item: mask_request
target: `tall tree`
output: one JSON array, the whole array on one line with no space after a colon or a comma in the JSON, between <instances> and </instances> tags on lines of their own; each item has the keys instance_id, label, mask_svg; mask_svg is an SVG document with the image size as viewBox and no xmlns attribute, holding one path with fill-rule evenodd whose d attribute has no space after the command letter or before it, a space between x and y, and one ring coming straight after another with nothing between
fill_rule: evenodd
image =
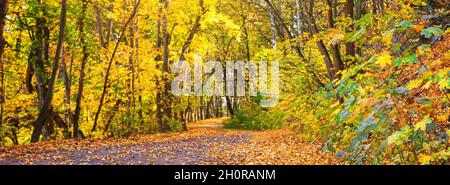
<instances>
[{"instance_id":1,"label":"tall tree","mask_svg":"<svg viewBox=\"0 0 450 185\"><path fill-rule=\"evenodd\" d=\"M184 61L185 59L185 54L188 50L190 46L191 45L195 35L198 32L201 25L200 20L201 22L202 16L207 13L206 7L205 9L203 0L199 0L199 5L201 10L199 14L196 18L194 23L188 34L188 36L183 45L182 48L179 59L179 61ZM184 131L188 130L187 129L187 127L186 122L183 122L182 129ZM189 98L187 103L189 104Z\"/></svg>"},{"instance_id":2,"label":"tall tree","mask_svg":"<svg viewBox=\"0 0 450 185\"><path fill-rule=\"evenodd\" d=\"M59 67L59 61L61 56L61 52L64 40L65 33L66 19L66 0L61 0L61 8L59 28L59 33L53 65L50 79L43 104L42 108L40 110L39 115L35 123L31 139L31 142L35 142L39 141L39 138L41 134L42 128L47 120L50 114L50 110L51 104L53 97L53 92L56 79Z\"/></svg>"},{"instance_id":3,"label":"tall tree","mask_svg":"<svg viewBox=\"0 0 450 185\"><path fill-rule=\"evenodd\" d=\"M75 110L73 118L73 137L76 138L81 138L82 135L80 134L79 129L79 121L81 109L81 105L83 93L84 84L85 72L85 68L89 55L87 47L86 39L86 35L84 31L85 25L85 19L87 8L87 4L88 4L87 0L83 0L82 3L82 11L81 15L79 19L79 29L80 41L82 48L83 57L82 58L80 72L77 96L76 97L76 103Z\"/></svg>"},{"instance_id":4,"label":"tall tree","mask_svg":"<svg viewBox=\"0 0 450 185\"><path fill-rule=\"evenodd\" d=\"M4 109L3 104L5 103L5 99L4 80L4 64L3 55L6 44L6 41L3 35L5 25L5 21L8 8L8 0L0 0L0 82L1 80L0 89L0 127L2 126L3 122L3 113Z\"/></svg>"},{"instance_id":5,"label":"tall tree","mask_svg":"<svg viewBox=\"0 0 450 185\"><path fill-rule=\"evenodd\" d=\"M170 92L171 85L169 81L169 59L170 49L169 51L170 36L171 36L168 31L168 17L167 12L169 8L169 0L161 0L160 2L162 3L164 8L161 25L162 33L162 39L163 55L162 59L163 63L162 68L162 74L163 91L161 99L162 101L162 110L161 108L163 115L162 116L163 127L160 129L164 132L169 131L169 127L168 122L171 117L172 111L172 102Z\"/></svg>"},{"instance_id":6,"label":"tall tree","mask_svg":"<svg viewBox=\"0 0 450 185\"><path fill-rule=\"evenodd\" d=\"M316 43L320 53L324 56L324 60L326 68L328 73L328 78L330 79L330 83L335 77L334 66L329 53L322 39L317 39ZM314 3L310 3L310 11L309 13L305 13L307 14L306 19L309 29L310 30L312 34L319 34L319 31L314 18L313 17L312 13L314 12Z\"/></svg>"},{"instance_id":7,"label":"tall tree","mask_svg":"<svg viewBox=\"0 0 450 185\"><path fill-rule=\"evenodd\" d=\"M105 98L108 85L109 76L112 64L120 43L123 39L124 35L125 32L128 27L128 25L132 20L135 16L139 6L141 0L139 0L134 5L132 13L124 25L124 26L121 31L121 33L117 41L116 42L113 52L109 60L108 65L103 83L102 93L101 95L99 104L97 110L95 114L94 123L91 132L95 132L97 125L99 116L104 102L104 98Z\"/></svg>"},{"instance_id":8,"label":"tall tree","mask_svg":"<svg viewBox=\"0 0 450 185\"><path fill-rule=\"evenodd\" d=\"M339 49L339 45L335 43L334 42L331 46L332 56L333 54L333 59L334 65L333 63L334 68L334 72L337 73L339 71L343 70L344 66L343 62L341 58L340 50ZM334 12L336 5L336 0L326 0L326 1L328 5L328 11L327 15L329 27L333 29L334 29L335 25L334 16L333 10Z\"/></svg>"},{"instance_id":9,"label":"tall tree","mask_svg":"<svg viewBox=\"0 0 450 185\"><path fill-rule=\"evenodd\" d=\"M289 28L289 27L285 22L281 14L277 9L272 3L270 0L265 0L266 4L267 4L269 9L272 10L275 17L279 22L280 26L283 28L287 35L289 39L294 39L294 35ZM300 47L296 44L297 45L291 45L291 46L297 53L300 58L304 59L304 56L302 52Z\"/></svg>"}]
</instances>

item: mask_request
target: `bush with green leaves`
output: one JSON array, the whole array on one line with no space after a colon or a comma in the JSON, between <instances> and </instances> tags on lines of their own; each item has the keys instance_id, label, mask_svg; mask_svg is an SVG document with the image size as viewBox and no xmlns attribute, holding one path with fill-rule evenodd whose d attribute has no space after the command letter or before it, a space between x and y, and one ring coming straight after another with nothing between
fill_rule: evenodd
<instances>
[{"instance_id":1,"label":"bush with green leaves","mask_svg":"<svg viewBox=\"0 0 450 185\"><path fill-rule=\"evenodd\" d=\"M174 132L178 132L183 130L183 123L184 122L173 119L169 119L168 123L170 130L170 131Z\"/></svg>"},{"instance_id":2,"label":"bush with green leaves","mask_svg":"<svg viewBox=\"0 0 450 185\"><path fill-rule=\"evenodd\" d=\"M279 111L258 109L260 110L252 109L239 109L235 111L235 115L230 120L225 123L225 128L239 129L252 130L267 130L278 129L283 126L282 122L284 115L283 113Z\"/></svg>"}]
</instances>

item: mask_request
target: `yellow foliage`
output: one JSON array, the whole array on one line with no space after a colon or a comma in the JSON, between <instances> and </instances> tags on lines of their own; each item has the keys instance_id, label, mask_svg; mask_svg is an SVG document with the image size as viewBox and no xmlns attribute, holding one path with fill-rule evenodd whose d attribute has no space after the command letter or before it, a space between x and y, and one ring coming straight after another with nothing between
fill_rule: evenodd
<instances>
[{"instance_id":1,"label":"yellow foliage","mask_svg":"<svg viewBox=\"0 0 450 185\"><path fill-rule=\"evenodd\" d=\"M428 115L426 116L425 116L423 120L415 125L414 128L417 132L417 130L426 131L426 127L427 121L429 117L429 115Z\"/></svg>"},{"instance_id":2,"label":"yellow foliage","mask_svg":"<svg viewBox=\"0 0 450 185\"><path fill-rule=\"evenodd\" d=\"M406 87L411 90L418 87L422 84L422 80L420 79L413 79L415 80L411 80Z\"/></svg>"},{"instance_id":3,"label":"yellow foliage","mask_svg":"<svg viewBox=\"0 0 450 185\"><path fill-rule=\"evenodd\" d=\"M423 154L420 154L419 157L419 163L422 164L430 164L430 162L432 162L434 160L432 156L427 155Z\"/></svg>"},{"instance_id":4,"label":"yellow foliage","mask_svg":"<svg viewBox=\"0 0 450 185\"><path fill-rule=\"evenodd\" d=\"M391 45L393 36L393 33L391 32L387 32L382 39L382 40L387 46Z\"/></svg>"},{"instance_id":5,"label":"yellow foliage","mask_svg":"<svg viewBox=\"0 0 450 185\"><path fill-rule=\"evenodd\" d=\"M389 66L392 64L392 59L391 55L387 52L383 52L383 54L381 54L381 55L377 57L377 59L375 63L379 65L380 67L384 67Z\"/></svg>"}]
</instances>

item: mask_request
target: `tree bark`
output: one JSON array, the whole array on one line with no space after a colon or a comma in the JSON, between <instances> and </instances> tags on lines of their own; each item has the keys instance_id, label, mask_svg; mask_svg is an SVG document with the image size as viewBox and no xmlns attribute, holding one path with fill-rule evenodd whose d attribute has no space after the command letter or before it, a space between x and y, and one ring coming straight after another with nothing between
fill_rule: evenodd
<instances>
[{"instance_id":1,"label":"tree bark","mask_svg":"<svg viewBox=\"0 0 450 185\"><path fill-rule=\"evenodd\" d=\"M300 15L300 4L299 0L296 0L296 16L297 20L296 18L297 28L297 35L299 38L297 39L301 39L302 38L302 34L301 25L302 23ZM296 42L298 43L298 46L301 50L301 45L302 45L301 41Z\"/></svg>"},{"instance_id":2,"label":"tree bark","mask_svg":"<svg viewBox=\"0 0 450 185\"><path fill-rule=\"evenodd\" d=\"M66 51L63 45L62 50L61 67L61 71L60 75L62 75L62 77L64 85L65 93L65 97L64 101L66 108L66 118L67 122L69 125L72 124L72 116L70 107L71 91L71 80L69 75L67 71L67 65L65 59L65 53Z\"/></svg>"},{"instance_id":3,"label":"tree bark","mask_svg":"<svg viewBox=\"0 0 450 185\"><path fill-rule=\"evenodd\" d=\"M339 71L343 70L344 66L341 58L341 54L340 53L338 44L332 44L331 49L333 57L334 67L334 72L336 73ZM327 14L329 26L330 28L334 28L334 23L335 25L333 10L336 5L336 1L334 0L326 0L328 4L329 8L328 9L328 14Z\"/></svg>"},{"instance_id":4,"label":"tree bark","mask_svg":"<svg viewBox=\"0 0 450 185\"><path fill-rule=\"evenodd\" d=\"M106 46L103 36L102 21L101 23L100 13L99 9L97 5L94 5L94 9L96 20L96 25L98 33L101 46L105 48Z\"/></svg>"},{"instance_id":5,"label":"tree bark","mask_svg":"<svg viewBox=\"0 0 450 185\"><path fill-rule=\"evenodd\" d=\"M87 52L86 36L84 32L84 28L85 22L84 24L87 5L87 1L83 0L83 4L81 17L79 21L79 27L80 41L82 45L82 49L83 57L81 63L80 74L79 79L78 90L76 98L76 103L75 110L73 118L73 137L78 139L81 138L79 133L79 121L81 109L81 106L83 91L84 86L85 68L89 55L88 50Z\"/></svg>"},{"instance_id":6,"label":"tree bark","mask_svg":"<svg viewBox=\"0 0 450 185\"><path fill-rule=\"evenodd\" d=\"M117 51L118 47L120 43L123 39L125 31L128 25L135 16L140 3L140 0L138 0L135 6L134 7L131 15L125 24L121 31L121 33L115 45L115 47L112 54L111 55L106 72L106 73L103 85L102 93L98 107L94 118L94 122L91 132L94 132L96 129L98 121L99 115L101 111L106 93L109 74L112 64L114 58Z\"/></svg>"},{"instance_id":7,"label":"tree bark","mask_svg":"<svg viewBox=\"0 0 450 185\"><path fill-rule=\"evenodd\" d=\"M3 111L4 107L3 106L5 102L5 98L4 81L4 64L3 57L4 49L6 45L6 43L5 39L3 35L3 31L5 26L5 21L8 8L8 0L0 0L0 49L0 82L1 80L0 89L0 105L1 103L0 110L0 127L2 126L3 122Z\"/></svg>"},{"instance_id":8,"label":"tree bark","mask_svg":"<svg viewBox=\"0 0 450 185\"><path fill-rule=\"evenodd\" d=\"M171 84L169 82L169 44L170 36L167 29L168 19L166 11L162 17L161 27L162 31L162 42L163 52L162 59L163 63L162 70L163 77L162 75L163 91L160 95L161 107L162 114L160 118L162 122L162 127L160 128L162 132L166 132L170 130L168 122L171 117L172 111L171 105L172 106L171 98L170 93ZM160 3L162 3L165 11L169 6L169 0L160 0Z\"/></svg>"},{"instance_id":9,"label":"tree bark","mask_svg":"<svg viewBox=\"0 0 450 185\"><path fill-rule=\"evenodd\" d=\"M335 73L334 72L334 67L332 61L328 52L325 45L321 39L318 39L316 42L317 45L321 54L324 56L324 60L326 65L327 70L330 81L331 82L334 78ZM311 32L314 34L318 34L319 32L315 23L311 16L307 16L309 17L307 18Z\"/></svg>"},{"instance_id":10,"label":"tree bark","mask_svg":"<svg viewBox=\"0 0 450 185\"><path fill-rule=\"evenodd\" d=\"M194 37L201 25L200 22L202 17L206 12L206 10L203 4L203 0L199 0L199 5L201 9L201 13L197 16L193 25L190 31L189 32L188 36L182 47L181 53L180 54L179 61L184 61L185 59L185 54L188 50L194 38ZM184 132L185 130L186 132L187 128L186 122L183 122L182 128ZM202 113L201 116L203 116ZM188 103L189 105L189 100Z\"/></svg>"},{"instance_id":11,"label":"tree bark","mask_svg":"<svg viewBox=\"0 0 450 185\"><path fill-rule=\"evenodd\" d=\"M278 11L273 5L270 0L265 0L265 1L268 5L271 10L273 10L273 12L275 16L278 20L286 32L289 38L290 39L294 39L294 36L287 25L283 20L281 15ZM291 45L291 46L297 53L299 57L303 59L305 58L302 52L300 47L297 46L299 45Z\"/></svg>"},{"instance_id":12,"label":"tree bark","mask_svg":"<svg viewBox=\"0 0 450 185\"><path fill-rule=\"evenodd\" d=\"M44 101L43 106L40 111L39 115L36 121L34 129L32 134L31 141L31 142L35 142L39 141L39 138L41 134L42 128L45 123L47 120L49 115L49 111L53 97L53 91L56 78L58 71L60 57L61 53L61 49L64 41L66 17L66 0L62 0L61 3L60 26L59 24L60 31L59 29L59 35L55 55L51 76L48 87L45 97Z\"/></svg>"},{"instance_id":13,"label":"tree bark","mask_svg":"<svg viewBox=\"0 0 450 185\"><path fill-rule=\"evenodd\" d=\"M194 37L201 25L200 22L202 17L206 12L206 10L203 4L203 0L199 0L199 5L201 9L201 13L197 16L194 24L189 32L188 37L184 43L180 54L180 61L184 61L185 59L185 54L190 46L192 42Z\"/></svg>"},{"instance_id":14,"label":"tree bark","mask_svg":"<svg viewBox=\"0 0 450 185\"><path fill-rule=\"evenodd\" d=\"M129 62L128 67L131 73L128 80L128 85L129 91L128 98L128 111L130 114L128 115L133 115L134 111L135 99L134 92L135 94L135 68L134 63L135 47L135 43L134 28L134 24L132 23L129 28L130 35L129 38L129 45L131 50L129 53Z\"/></svg>"},{"instance_id":15,"label":"tree bark","mask_svg":"<svg viewBox=\"0 0 450 185\"><path fill-rule=\"evenodd\" d=\"M354 15L353 11L354 5L354 0L346 0L345 4L344 5L344 15L349 18L351 19L352 23L347 27L346 32L350 32L353 33L353 21ZM349 41L345 43L346 51L346 55L354 57L355 55L355 45L354 43Z\"/></svg>"},{"instance_id":16,"label":"tree bark","mask_svg":"<svg viewBox=\"0 0 450 185\"><path fill-rule=\"evenodd\" d=\"M113 28L112 20L108 18L107 23L107 30L105 42L105 46L108 47L110 40L111 32ZM110 0L109 12L113 13L113 7L114 9L113 3L114 5L114 0Z\"/></svg>"}]
</instances>

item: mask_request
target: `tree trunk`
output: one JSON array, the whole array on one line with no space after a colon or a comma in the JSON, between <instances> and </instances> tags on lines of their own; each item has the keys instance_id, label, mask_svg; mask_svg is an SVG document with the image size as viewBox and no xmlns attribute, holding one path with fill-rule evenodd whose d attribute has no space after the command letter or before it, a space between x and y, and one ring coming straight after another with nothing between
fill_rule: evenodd
<instances>
[{"instance_id":1,"label":"tree trunk","mask_svg":"<svg viewBox=\"0 0 450 185\"><path fill-rule=\"evenodd\" d=\"M65 91L65 97L64 101L66 108L66 118L67 122L69 125L72 124L72 116L70 107L71 89L71 81L69 75L67 71L67 65L65 59L65 53L66 51L63 45L62 50L61 67L61 71L60 75L62 75Z\"/></svg>"},{"instance_id":2,"label":"tree trunk","mask_svg":"<svg viewBox=\"0 0 450 185\"><path fill-rule=\"evenodd\" d=\"M339 71L343 70L344 66L342 61L341 56L339 49L339 46L336 44L332 44L331 49L333 57L334 67L334 72L336 73ZM334 19L333 10L336 5L335 2L337 1L333 0L326 0L328 4L329 8L328 9L328 15L327 13L329 26L330 28L334 28L334 23L335 25Z\"/></svg>"},{"instance_id":3,"label":"tree trunk","mask_svg":"<svg viewBox=\"0 0 450 185\"><path fill-rule=\"evenodd\" d=\"M83 91L84 86L85 68L87 60L88 60L89 54L87 50L87 45L85 41L84 25L86 9L87 9L87 1L83 0L83 4L81 17L79 23L79 27L80 41L82 45L82 49L83 57L81 63L80 74L79 79L78 90L76 98L76 105L74 114L73 119L73 137L76 138L80 138L79 129L79 119L81 110L81 106Z\"/></svg>"},{"instance_id":4,"label":"tree trunk","mask_svg":"<svg viewBox=\"0 0 450 185\"><path fill-rule=\"evenodd\" d=\"M316 42L317 45L321 54L324 56L324 59L326 66L328 74L328 78L330 79L330 82L332 82L334 78L335 73L334 72L334 67L331 59L327 49L325 45L321 39L318 39ZM319 32L319 31L316 24L314 19L312 18L312 14L309 13L307 17L306 15L306 20L308 23L312 34L318 34ZM313 7L310 7L310 9L313 9Z\"/></svg>"},{"instance_id":5,"label":"tree trunk","mask_svg":"<svg viewBox=\"0 0 450 185\"><path fill-rule=\"evenodd\" d=\"M3 106L5 102L5 98L4 81L4 64L3 57L4 49L6 45L6 43L5 39L3 35L3 31L5 26L5 20L7 12L8 6L8 0L0 0L0 82L1 80L0 89L0 127L2 126L3 122L3 111L4 107Z\"/></svg>"},{"instance_id":6,"label":"tree trunk","mask_svg":"<svg viewBox=\"0 0 450 185\"><path fill-rule=\"evenodd\" d=\"M105 46L108 47L110 39L112 28L113 30L112 20L108 18L107 23L107 30L105 42ZM114 0L110 0L109 12L112 13L113 13L113 8Z\"/></svg>"},{"instance_id":7,"label":"tree trunk","mask_svg":"<svg viewBox=\"0 0 450 185\"><path fill-rule=\"evenodd\" d=\"M163 16L161 25L162 29L162 38L163 56L162 60L163 60L162 72L163 76L162 78L163 86L163 91L161 94L160 102L161 101L162 121L162 128L159 129L164 132L169 131L169 127L168 122L171 117L172 111L171 107L172 105L170 93L171 84L169 82L169 38L170 36L168 32L167 26L168 22L167 13L164 13ZM168 0L161 0L160 2L162 3L165 10L167 10L169 5L169 4Z\"/></svg>"},{"instance_id":8,"label":"tree trunk","mask_svg":"<svg viewBox=\"0 0 450 185\"><path fill-rule=\"evenodd\" d=\"M302 35L301 24L302 23L300 15L300 4L299 0L296 0L296 16L297 20L296 18L297 28L297 34L299 38L297 39L301 39ZM298 46L300 49L302 44L301 41L298 41Z\"/></svg>"},{"instance_id":9,"label":"tree trunk","mask_svg":"<svg viewBox=\"0 0 450 185\"><path fill-rule=\"evenodd\" d=\"M354 5L354 0L346 0L345 4L344 5L344 15L349 18L351 19L352 23L347 27L346 32L353 32L353 21L354 15L353 11ZM355 56L355 44L352 42L347 42L345 43L346 51L346 55L353 57Z\"/></svg>"},{"instance_id":10,"label":"tree trunk","mask_svg":"<svg viewBox=\"0 0 450 185\"><path fill-rule=\"evenodd\" d=\"M270 7L269 9L269 13L271 26L272 39L272 43L273 49L277 49L276 33L275 24L275 19L273 13L273 8Z\"/></svg>"},{"instance_id":11,"label":"tree trunk","mask_svg":"<svg viewBox=\"0 0 450 185\"><path fill-rule=\"evenodd\" d=\"M53 91L56 78L58 71L60 57L61 53L61 49L63 44L65 31L66 15L66 0L62 0L61 3L60 26L59 24L59 28L60 27L58 40L56 49L54 62L53 65L52 72L47 91L45 97L44 101L43 106L40 111L39 115L36 121L34 129L32 134L31 141L31 142L35 142L39 141L39 138L41 134L42 128L45 123L47 120L49 115L49 111L53 97Z\"/></svg>"},{"instance_id":12,"label":"tree trunk","mask_svg":"<svg viewBox=\"0 0 450 185\"><path fill-rule=\"evenodd\" d=\"M129 45L131 50L129 53L129 67L128 65L131 74L130 75L128 81L129 79L128 85L129 91L128 98L128 110L127 110L130 114L128 115L133 115L134 111L135 99L134 92L135 94L135 68L134 64L135 46L134 48L135 44L134 38L135 40L134 33L134 24L131 24L129 28L130 36Z\"/></svg>"},{"instance_id":13,"label":"tree trunk","mask_svg":"<svg viewBox=\"0 0 450 185\"><path fill-rule=\"evenodd\" d=\"M94 9L96 20L96 24L97 30L99 37L100 43L102 47L106 47L103 36L102 22L101 21L99 7L98 9L97 5L94 5Z\"/></svg>"},{"instance_id":14,"label":"tree trunk","mask_svg":"<svg viewBox=\"0 0 450 185\"><path fill-rule=\"evenodd\" d=\"M273 13L279 22L279 23L282 27L286 33L288 35L289 39L294 39L294 36L289 29L288 25L284 22L282 17L280 13L273 5L271 2L271 0L265 0L265 1L268 5L270 9ZM300 58L304 59L304 56L302 52L300 47L296 44L297 45L291 45L291 46L297 53Z\"/></svg>"},{"instance_id":15,"label":"tree trunk","mask_svg":"<svg viewBox=\"0 0 450 185\"><path fill-rule=\"evenodd\" d=\"M135 16L140 3L140 0L138 0L135 6L134 7L131 15L125 24L121 31L121 33L115 45L115 47L109 61L104 81L103 86L102 94L100 100L99 105L94 118L94 124L91 130L91 132L94 132L96 129L99 115L101 111L106 93L109 74L112 64L114 58L117 51L118 47L120 43L123 39L125 31L128 25Z\"/></svg>"}]
</instances>

